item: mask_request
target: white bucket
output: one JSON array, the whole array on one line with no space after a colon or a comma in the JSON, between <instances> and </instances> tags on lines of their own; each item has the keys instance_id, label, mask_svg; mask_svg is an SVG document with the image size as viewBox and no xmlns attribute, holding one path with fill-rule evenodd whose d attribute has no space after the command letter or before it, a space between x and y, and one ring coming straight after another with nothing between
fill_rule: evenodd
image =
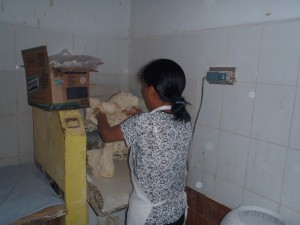
<instances>
[{"instance_id":1,"label":"white bucket","mask_svg":"<svg viewBox=\"0 0 300 225\"><path fill-rule=\"evenodd\" d=\"M220 224L221 225L287 225L286 223L280 215L267 209L255 206L242 206L229 212L223 219Z\"/></svg>"}]
</instances>

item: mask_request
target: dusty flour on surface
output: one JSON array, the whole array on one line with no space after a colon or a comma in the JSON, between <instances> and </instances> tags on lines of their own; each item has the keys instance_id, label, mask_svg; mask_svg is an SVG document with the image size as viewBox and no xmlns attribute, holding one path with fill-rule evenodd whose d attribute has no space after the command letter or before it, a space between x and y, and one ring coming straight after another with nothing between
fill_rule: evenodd
<instances>
[{"instance_id":1,"label":"dusty flour on surface","mask_svg":"<svg viewBox=\"0 0 300 225\"><path fill-rule=\"evenodd\" d=\"M109 217L101 218L99 219L97 225L121 225L121 222L119 217L117 216L107 216Z\"/></svg>"},{"instance_id":2,"label":"dusty flour on surface","mask_svg":"<svg viewBox=\"0 0 300 225\"><path fill-rule=\"evenodd\" d=\"M107 225L120 225L120 221L119 217L115 216L113 217L109 217L107 220Z\"/></svg>"}]
</instances>

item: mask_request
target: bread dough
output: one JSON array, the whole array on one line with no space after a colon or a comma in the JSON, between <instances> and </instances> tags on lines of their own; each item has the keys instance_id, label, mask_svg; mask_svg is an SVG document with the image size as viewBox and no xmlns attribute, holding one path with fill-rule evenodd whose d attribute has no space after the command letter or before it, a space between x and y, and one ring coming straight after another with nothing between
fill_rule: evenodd
<instances>
[{"instance_id":1,"label":"bread dough","mask_svg":"<svg viewBox=\"0 0 300 225\"><path fill-rule=\"evenodd\" d=\"M124 112L124 110L128 110L133 107L137 107L141 108L143 102L136 96L129 92L119 92L111 97L108 101L104 102L96 98L90 98L90 107L85 109L85 118L86 122L85 124L86 128L90 131L97 130L97 120L94 115L94 111L97 107L107 115L108 123L112 126L119 124L128 117ZM113 158L119 157L127 159L128 153L128 149L123 141L117 141L119 142L107 143L103 144L100 149L91 150L87 151L88 165L94 175L99 175L105 177L112 177L114 173L114 165Z\"/></svg>"}]
</instances>

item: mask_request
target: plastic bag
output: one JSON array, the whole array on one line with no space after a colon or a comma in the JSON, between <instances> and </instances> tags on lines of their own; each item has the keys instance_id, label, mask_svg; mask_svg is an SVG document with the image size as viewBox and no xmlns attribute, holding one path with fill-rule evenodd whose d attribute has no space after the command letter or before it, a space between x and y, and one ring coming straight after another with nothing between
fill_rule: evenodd
<instances>
[{"instance_id":1,"label":"plastic bag","mask_svg":"<svg viewBox=\"0 0 300 225\"><path fill-rule=\"evenodd\" d=\"M65 49L60 53L55 55L49 56L49 65L54 68L76 69L95 70L99 65L103 64L102 60L99 58L87 55L71 55L67 49Z\"/></svg>"}]
</instances>

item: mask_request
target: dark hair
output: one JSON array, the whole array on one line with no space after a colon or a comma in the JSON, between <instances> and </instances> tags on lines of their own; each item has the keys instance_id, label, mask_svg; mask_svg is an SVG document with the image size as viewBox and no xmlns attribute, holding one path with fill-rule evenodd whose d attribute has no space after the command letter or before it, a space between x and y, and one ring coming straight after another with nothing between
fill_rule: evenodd
<instances>
[{"instance_id":1,"label":"dark hair","mask_svg":"<svg viewBox=\"0 0 300 225\"><path fill-rule=\"evenodd\" d=\"M167 59L159 59L152 61L143 67L139 74L140 80L149 86L153 86L161 99L164 101L171 103L172 107L171 111L175 118L177 120L188 122L192 119L186 109L186 104L190 104L182 97L182 93L185 87L186 81L184 72L180 66L175 62L171 60Z\"/></svg>"}]
</instances>

